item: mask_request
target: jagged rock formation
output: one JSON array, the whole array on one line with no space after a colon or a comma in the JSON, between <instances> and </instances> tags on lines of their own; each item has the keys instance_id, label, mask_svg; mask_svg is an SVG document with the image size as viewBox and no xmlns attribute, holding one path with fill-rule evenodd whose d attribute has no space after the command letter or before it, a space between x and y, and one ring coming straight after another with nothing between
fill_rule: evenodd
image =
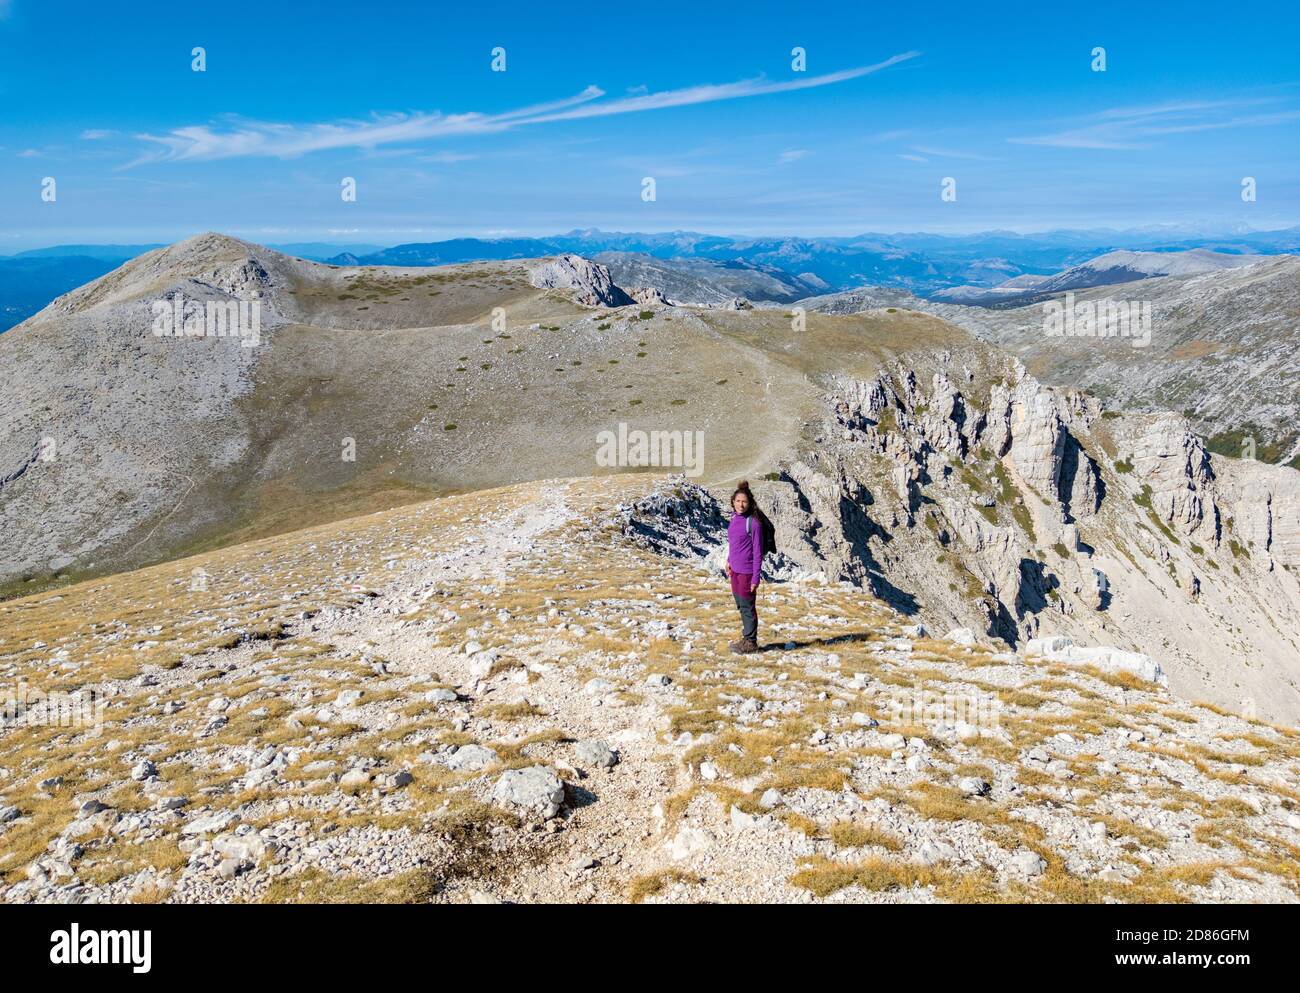
<instances>
[{"instance_id":1,"label":"jagged rock formation","mask_svg":"<svg viewBox=\"0 0 1300 993\"><path fill-rule=\"evenodd\" d=\"M1131 419L1103 417L1098 403L1082 393L1053 391L1018 369L1016 380L987 385L987 400L979 398L971 368L956 377L936 371L925 389L911 369L902 366L867 381L833 381L818 436L783 463L778 477L758 487L760 501L777 524L786 574L815 573L860 585L930 627L971 626L982 638L1022 647L1048 636L1071 637L1094 648L1061 654L1061 661L1084 661L1170 680L1177 692L1288 720L1300 716L1300 661L1295 632L1300 622L1300 588L1295 551L1300 529L1294 470L1213 459L1184 419L1171 415ZM694 540L674 539L675 548L707 543L708 526ZM684 526L695 517L680 508L669 516Z\"/></svg>"},{"instance_id":2,"label":"jagged rock formation","mask_svg":"<svg viewBox=\"0 0 1300 993\"><path fill-rule=\"evenodd\" d=\"M1105 671L1130 673L1145 681L1161 685L1167 685L1168 680L1159 662L1139 653L1126 652L1103 646L1076 646L1071 638L1060 636L1030 640L1024 647L1024 655L1031 657L1040 657L1059 662L1097 666Z\"/></svg>"},{"instance_id":3,"label":"jagged rock formation","mask_svg":"<svg viewBox=\"0 0 1300 993\"><path fill-rule=\"evenodd\" d=\"M628 291L632 300L641 305L664 306L671 306L670 301L659 289L648 287L636 287Z\"/></svg>"},{"instance_id":4,"label":"jagged rock formation","mask_svg":"<svg viewBox=\"0 0 1300 993\"><path fill-rule=\"evenodd\" d=\"M927 301L904 289L880 286L863 286L850 290L814 296L797 301L795 305L810 311L832 314L847 315L880 308L905 308L911 310L923 310L927 305Z\"/></svg>"},{"instance_id":5,"label":"jagged rock formation","mask_svg":"<svg viewBox=\"0 0 1300 993\"><path fill-rule=\"evenodd\" d=\"M561 288L573 290L575 300L587 306L617 307L633 303L633 298L614 284L607 267L575 255L567 254L541 264L529 271L532 284L540 288Z\"/></svg>"},{"instance_id":6,"label":"jagged rock formation","mask_svg":"<svg viewBox=\"0 0 1300 993\"><path fill-rule=\"evenodd\" d=\"M706 489L688 481L684 477L670 480L668 485L657 487L633 501L616 507L618 529L637 545L659 554L677 558L708 558L723 544L728 520L722 503Z\"/></svg>"},{"instance_id":7,"label":"jagged rock formation","mask_svg":"<svg viewBox=\"0 0 1300 993\"><path fill-rule=\"evenodd\" d=\"M615 281L622 286L634 286L658 289L669 299L696 306L723 306L738 297L762 301L788 302L827 290L827 284L809 273L795 275L774 266L750 263L739 259L718 260L683 258L658 258L643 253L603 252L594 257L596 261L608 266Z\"/></svg>"}]
</instances>

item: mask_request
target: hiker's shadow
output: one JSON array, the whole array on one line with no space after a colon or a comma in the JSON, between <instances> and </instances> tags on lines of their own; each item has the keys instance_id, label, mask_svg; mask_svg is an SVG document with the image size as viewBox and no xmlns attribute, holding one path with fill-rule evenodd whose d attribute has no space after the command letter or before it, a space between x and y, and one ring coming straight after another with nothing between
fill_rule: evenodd
<instances>
[{"instance_id":1,"label":"hiker's shadow","mask_svg":"<svg viewBox=\"0 0 1300 993\"><path fill-rule=\"evenodd\" d=\"M566 802L574 810L594 804L598 801L598 796L589 789L571 782L566 784Z\"/></svg>"},{"instance_id":2,"label":"hiker's shadow","mask_svg":"<svg viewBox=\"0 0 1300 993\"><path fill-rule=\"evenodd\" d=\"M826 637L774 642L761 646L760 651L765 652L794 650L804 648L826 647L841 644L869 641L878 636L879 632L863 631L865 632L852 632Z\"/></svg>"}]
</instances>

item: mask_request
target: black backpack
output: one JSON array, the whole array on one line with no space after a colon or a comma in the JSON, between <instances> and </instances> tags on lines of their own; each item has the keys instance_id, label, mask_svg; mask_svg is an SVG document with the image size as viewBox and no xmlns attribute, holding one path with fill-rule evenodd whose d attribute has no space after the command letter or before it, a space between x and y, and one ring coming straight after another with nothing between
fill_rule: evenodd
<instances>
[{"instance_id":1,"label":"black backpack","mask_svg":"<svg viewBox=\"0 0 1300 993\"><path fill-rule=\"evenodd\" d=\"M773 555L777 553L775 527L769 518L759 509L755 507L754 514L758 518L761 529L761 539L764 556Z\"/></svg>"}]
</instances>

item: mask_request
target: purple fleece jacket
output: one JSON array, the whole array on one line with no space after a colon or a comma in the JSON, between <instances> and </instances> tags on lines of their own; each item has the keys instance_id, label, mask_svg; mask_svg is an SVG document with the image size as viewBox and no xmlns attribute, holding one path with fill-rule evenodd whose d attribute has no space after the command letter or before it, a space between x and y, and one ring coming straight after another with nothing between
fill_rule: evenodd
<instances>
[{"instance_id":1,"label":"purple fleece jacket","mask_svg":"<svg viewBox=\"0 0 1300 993\"><path fill-rule=\"evenodd\" d=\"M761 564L764 551L762 543L762 527L758 517L752 514L747 516L736 513L732 517L728 530L729 551L728 556L728 564L733 572L746 574L751 577L751 585L757 585L761 575ZM746 521L749 525L747 533Z\"/></svg>"}]
</instances>

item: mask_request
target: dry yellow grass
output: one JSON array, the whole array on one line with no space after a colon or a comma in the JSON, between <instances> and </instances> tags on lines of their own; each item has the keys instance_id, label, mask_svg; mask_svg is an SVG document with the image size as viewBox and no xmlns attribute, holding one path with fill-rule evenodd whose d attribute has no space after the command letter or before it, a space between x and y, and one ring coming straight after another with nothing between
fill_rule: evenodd
<instances>
[{"instance_id":1,"label":"dry yellow grass","mask_svg":"<svg viewBox=\"0 0 1300 993\"><path fill-rule=\"evenodd\" d=\"M657 895L673 885L698 886L704 881L696 874L678 869L667 869L658 872L640 875L629 881L626 892L628 902L637 904L652 896Z\"/></svg>"},{"instance_id":2,"label":"dry yellow grass","mask_svg":"<svg viewBox=\"0 0 1300 993\"><path fill-rule=\"evenodd\" d=\"M103 735L64 728L30 728L0 738L0 766L10 769L24 819L6 829L0 874L13 883L74 817L72 796L99 795L124 812L147 802L127 780L131 764L147 752L157 764L166 795L198 797L213 810L257 810L244 819L258 828L276 823L268 790L243 784L240 768L222 768L221 752L254 742L299 750L274 797L292 800L293 816L318 836L363 827L451 837L455 860L443 880L519 865L484 842L494 825L515 825L507 813L474 798L485 776L529 764L575 735L551 710L525 702L539 652L577 688L595 676L613 680L618 701L652 715L654 760L665 772L661 822L646 821L660 845L687 819L724 817L732 806L756 815L763 790L817 798L818 806L778 806L773 833L796 831L854 860L815 858L798 867L789 883L823 897L852 887L855 895L959 901L1186 900L1222 873L1276 879L1300 894L1296 849L1279 831L1262 828L1251 803L1233 797L1210 799L1150 771L1140 760L1165 757L1214 782L1263 790L1296 805L1300 794L1263 777L1267 765L1300 760L1300 738L1257 723L1232 726L1209 745L1186 743L1185 731L1209 717L1118 676L1043 663L997 660L991 652L923 638L907 660L879 649L899 633L898 619L869 597L832 586L774 588L764 605L764 625L797 648L731 657L717 632L736 623L718 584L696 571L620 545L595 529L504 583L442 581L436 595L401 617L453 647L473 636L501 653L486 677L510 686L471 703L474 721L456 725L423 694L449 685L437 672L377 674L384 648L358 638L315 636L296 622L299 614L368 601L392 555L433 556L456 547L507 498L489 493L398 510L65 589L57 600L40 597L0 604L0 646L35 683L58 690L180 669L190 679L168 695L185 707L164 723L147 687L124 681L109 702ZM902 837L879 828L864 803L888 802L911 829L926 822L941 836L956 826L1006 850L1031 848L1049 864L1034 884L1005 883L985 868L962 871L914 862ZM77 870L81 880L97 886L151 872L160 878L139 888L139 899L164 899L185 861L171 833L141 846L95 836ZM1032 818L1036 807L1104 823L1134 875L1124 884L1070 873ZM961 742L923 722L890 718L888 694L894 691L985 694L1004 704L999 732ZM357 879L313 871L275 880L262 899L323 902L339 899L422 902L440 897L426 875ZM1021 761L1024 751L1066 732L1078 741L1140 726L1164 741L1130 744L1121 773L1141 777L1140 785L1096 771L1104 748L1091 742L1067 758L1068 782ZM1202 858L1169 868L1146 867L1136 854L1168 850L1163 833L1139 826L1130 809L1201 817ZM415 780L399 794L382 797L372 785L354 786L341 809L317 809L317 802L340 793L328 770L307 766L365 754L375 775L409 767ZM893 752L873 736L895 732L926 741L926 771L897 780L879 775ZM419 757L438 744L493 747L500 761L487 771L456 773ZM616 891L636 902L676 884L711 885L685 868L634 873ZM364 690L360 705L387 712L391 724L320 718L315 712L344 688ZM641 638L622 618L668 616L690 636ZM587 509L618 502L627 483L608 481L571 497ZM971 798L949 785L965 775L997 783L993 798ZM56 646L75 647L84 664L75 673L45 664ZM228 700L225 726L205 733L207 701L219 694ZM65 780L48 800L35 795L34 782L52 774ZM671 676L671 694L638 685L649 672ZM856 711L877 717L882 726L872 733L847 720ZM278 688L283 677L312 702L298 707ZM821 824L802 812L850 800ZM196 562L210 575L207 591L188 588ZM701 782L703 762L711 762L721 778ZM346 559L346 589L334 580Z\"/></svg>"},{"instance_id":3,"label":"dry yellow grass","mask_svg":"<svg viewBox=\"0 0 1300 993\"><path fill-rule=\"evenodd\" d=\"M855 848L871 846L878 846L897 853L903 849L903 842L899 837L874 825L842 821L831 825L829 833L832 840L838 848Z\"/></svg>"}]
</instances>

